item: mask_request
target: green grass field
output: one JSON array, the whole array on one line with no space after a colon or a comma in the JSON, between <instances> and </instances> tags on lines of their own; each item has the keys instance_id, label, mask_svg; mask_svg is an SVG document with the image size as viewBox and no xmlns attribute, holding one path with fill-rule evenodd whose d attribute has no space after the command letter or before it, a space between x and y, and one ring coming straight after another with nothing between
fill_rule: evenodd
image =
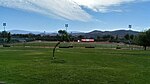
<instances>
[{"instance_id":1,"label":"green grass field","mask_svg":"<svg viewBox=\"0 0 150 84\"><path fill-rule=\"evenodd\" d=\"M65 49L61 49L57 48L56 51L56 58L54 62L52 59L52 48L46 48L24 47L20 47L2 48L1 46L0 51L0 82L4 82L7 84L149 84L150 82L150 52L148 49L147 51L141 50L127 50L105 49L97 48L93 49L79 48Z\"/></svg>"},{"instance_id":2,"label":"green grass field","mask_svg":"<svg viewBox=\"0 0 150 84\"><path fill-rule=\"evenodd\" d=\"M82 43L72 42L71 43L65 42L67 43L60 42L62 43L58 46L66 46L71 45L75 47L73 48L83 48L87 46L94 46L96 48L110 49L111 47L111 49L116 48L117 44L118 45L122 48L128 49L132 47L139 50L140 49L141 51L142 48L138 46L132 45L131 46L123 44L117 43L95 43L97 42L91 43L84 43L80 42ZM32 47L36 48L34 47L43 48L47 48L45 47L49 48L47 47L51 48L55 46L57 42L40 42L36 41L38 42L32 42L24 43L10 44L14 47Z\"/></svg>"}]
</instances>

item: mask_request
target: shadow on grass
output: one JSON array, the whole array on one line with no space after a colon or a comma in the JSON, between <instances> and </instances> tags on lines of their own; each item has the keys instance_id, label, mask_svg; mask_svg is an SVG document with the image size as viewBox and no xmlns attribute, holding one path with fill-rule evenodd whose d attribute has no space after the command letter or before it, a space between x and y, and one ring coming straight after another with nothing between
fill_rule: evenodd
<instances>
[{"instance_id":1,"label":"shadow on grass","mask_svg":"<svg viewBox=\"0 0 150 84\"><path fill-rule=\"evenodd\" d=\"M66 63L66 61L62 59L55 59L57 58L53 59L52 58L51 63L57 63L62 64Z\"/></svg>"}]
</instances>

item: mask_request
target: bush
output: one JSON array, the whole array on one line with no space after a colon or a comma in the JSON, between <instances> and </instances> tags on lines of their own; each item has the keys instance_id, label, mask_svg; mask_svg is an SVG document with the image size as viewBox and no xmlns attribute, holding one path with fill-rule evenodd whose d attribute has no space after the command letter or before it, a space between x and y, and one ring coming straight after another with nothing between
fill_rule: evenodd
<instances>
[{"instance_id":1,"label":"bush","mask_svg":"<svg viewBox=\"0 0 150 84\"><path fill-rule=\"evenodd\" d=\"M93 46L87 46L84 48L96 48Z\"/></svg>"},{"instance_id":2,"label":"bush","mask_svg":"<svg viewBox=\"0 0 150 84\"><path fill-rule=\"evenodd\" d=\"M69 46L69 48L73 48L73 46Z\"/></svg>"},{"instance_id":3,"label":"bush","mask_svg":"<svg viewBox=\"0 0 150 84\"><path fill-rule=\"evenodd\" d=\"M121 48L118 44L116 48L117 49L121 49Z\"/></svg>"},{"instance_id":4,"label":"bush","mask_svg":"<svg viewBox=\"0 0 150 84\"><path fill-rule=\"evenodd\" d=\"M52 62L50 63L59 63L62 64L67 62L65 60L55 59L50 61Z\"/></svg>"},{"instance_id":5,"label":"bush","mask_svg":"<svg viewBox=\"0 0 150 84\"><path fill-rule=\"evenodd\" d=\"M9 45L3 44L3 47L12 47Z\"/></svg>"},{"instance_id":6,"label":"bush","mask_svg":"<svg viewBox=\"0 0 150 84\"><path fill-rule=\"evenodd\" d=\"M59 48L71 48L68 46L59 46Z\"/></svg>"}]
</instances>

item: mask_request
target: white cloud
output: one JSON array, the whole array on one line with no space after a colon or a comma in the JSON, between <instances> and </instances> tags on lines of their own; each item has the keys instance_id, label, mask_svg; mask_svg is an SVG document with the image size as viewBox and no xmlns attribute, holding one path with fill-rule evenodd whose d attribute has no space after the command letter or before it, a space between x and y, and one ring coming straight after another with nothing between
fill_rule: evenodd
<instances>
[{"instance_id":1,"label":"white cloud","mask_svg":"<svg viewBox=\"0 0 150 84\"><path fill-rule=\"evenodd\" d=\"M127 3L135 1L136 0L72 0L75 2L80 5L93 10L93 11L100 12L104 12L109 11L109 7L113 6L117 6L121 4Z\"/></svg>"},{"instance_id":2,"label":"white cloud","mask_svg":"<svg viewBox=\"0 0 150 84\"><path fill-rule=\"evenodd\" d=\"M122 4L132 2L137 0L0 0L0 6L12 8L25 10L39 13L44 14L51 17L60 18L71 20L84 21L88 21L92 19L92 15L88 14L85 10L83 10L81 6L88 8L96 12L105 12L110 10L108 9L112 6L114 6ZM122 10L114 9L115 10L110 9L113 11L115 11L117 12ZM144 0L140 0L138 1L142 1Z\"/></svg>"},{"instance_id":3,"label":"white cloud","mask_svg":"<svg viewBox=\"0 0 150 84\"><path fill-rule=\"evenodd\" d=\"M57 17L66 19L71 20L86 21L90 20L93 17L87 13L83 10L81 8L78 4L75 3L70 0L0 0L0 6L12 8L14 8L30 11L39 13L44 14L51 17Z\"/></svg>"}]
</instances>

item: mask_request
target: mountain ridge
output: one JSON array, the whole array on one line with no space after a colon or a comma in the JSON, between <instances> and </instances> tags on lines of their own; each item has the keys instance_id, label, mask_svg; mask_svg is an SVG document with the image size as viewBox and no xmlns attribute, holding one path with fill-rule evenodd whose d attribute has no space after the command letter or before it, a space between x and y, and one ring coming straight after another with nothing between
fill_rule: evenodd
<instances>
[{"instance_id":1,"label":"mountain ridge","mask_svg":"<svg viewBox=\"0 0 150 84\"><path fill-rule=\"evenodd\" d=\"M122 30L108 31L103 31L95 30L88 33L85 33L85 36L89 38L92 37L94 38L98 36L108 35L117 36L118 34L119 37L123 37L127 34L134 35L140 34L139 33L138 31L128 30Z\"/></svg>"},{"instance_id":2,"label":"mountain ridge","mask_svg":"<svg viewBox=\"0 0 150 84\"><path fill-rule=\"evenodd\" d=\"M83 33L85 32L80 32L76 31L76 32L71 31L73 32L70 31L68 32L74 36L77 36L82 35L89 38L91 37L95 37L94 38L98 36L109 35L116 36L117 35L121 37L126 35L127 34L137 35L139 32L138 31L128 30L121 30L107 31L93 30L94 31ZM42 34L50 35L54 36L57 35L57 32L44 32L46 33L42 32L34 31L18 30L9 30L9 32L11 32L13 34L29 34L30 33L35 34L39 34L44 35Z\"/></svg>"}]
</instances>

